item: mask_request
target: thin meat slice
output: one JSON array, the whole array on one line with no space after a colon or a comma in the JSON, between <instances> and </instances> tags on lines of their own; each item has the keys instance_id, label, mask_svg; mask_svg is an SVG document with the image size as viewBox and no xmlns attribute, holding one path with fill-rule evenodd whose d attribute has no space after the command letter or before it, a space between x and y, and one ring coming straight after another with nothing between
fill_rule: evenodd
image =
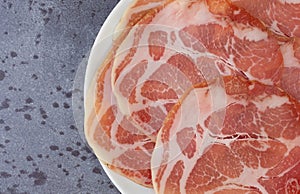
<instances>
[{"instance_id":1,"label":"thin meat slice","mask_svg":"<svg viewBox=\"0 0 300 194\"><path fill-rule=\"evenodd\" d=\"M234 4L245 9L251 14L259 19L264 22L264 24L268 27L274 32L284 36L291 37L300 37L300 2L297 0L254 0L250 1L246 0L231 0Z\"/></svg>"},{"instance_id":2,"label":"thin meat slice","mask_svg":"<svg viewBox=\"0 0 300 194\"><path fill-rule=\"evenodd\" d=\"M300 39L296 39L281 46L281 51L283 56L284 62L284 68L282 73L281 82L280 86L288 93L299 101L300 101Z\"/></svg>"},{"instance_id":3,"label":"thin meat slice","mask_svg":"<svg viewBox=\"0 0 300 194\"><path fill-rule=\"evenodd\" d=\"M119 25L125 28L122 32L118 34L111 49L103 63L95 74L94 78L86 90L85 103L85 136L88 143L94 152L98 159L114 171L132 180L137 183L148 187L152 187L150 164L151 153L155 143L145 135L140 132L128 119L121 114L117 106L115 98L112 92L111 83L111 70L115 52L119 45L127 36L132 26L143 23L147 23L155 14L159 10L163 8L163 4L156 0L146 2L142 1L135 1L126 13Z\"/></svg>"},{"instance_id":4,"label":"thin meat slice","mask_svg":"<svg viewBox=\"0 0 300 194\"><path fill-rule=\"evenodd\" d=\"M196 88L188 92L173 108L169 113L159 133L151 161L153 182L156 193L194 194L209 193L262 193L267 194L278 193L295 194L300 192L300 162L299 158L300 144L300 104L279 88L262 84L258 82L249 81L239 76L225 76L223 82L223 87L218 81L209 85Z\"/></svg>"},{"instance_id":5,"label":"thin meat slice","mask_svg":"<svg viewBox=\"0 0 300 194\"><path fill-rule=\"evenodd\" d=\"M258 81L270 85L278 83L282 67L282 56L280 50L280 46L278 42L278 37L268 32L262 24L242 9L240 9L225 0L220 1L214 0L207 0L207 5L206 7L217 19L226 21L222 24L214 22L199 23L192 25L188 25L182 29L181 29L179 33L185 45L192 47L192 42L200 42L207 51L215 55L219 56L232 66L243 72L249 79ZM194 50L198 50L197 48L193 48Z\"/></svg>"},{"instance_id":6,"label":"thin meat slice","mask_svg":"<svg viewBox=\"0 0 300 194\"><path fill-rule=\"evenodd\" d=\"M130 8L126 10L117 26L115 30L114 37L115 38L117 39L120 35L121 34L128 35L123 31L127 31L129 30L135 25L138 23L147 23L150 18L150 21L152 16L157 12L161 9L162 9L164 5L173 0L134 0L131 4Z\"/></svg>"},{"instance_id":7,"label":"thin meat slice","mask_svg":"<svg viewBox=\"0 0 300 194\"><path fill-rule=\"evenodd\" d=\"M133 76L140 74L150 65L148 62L144 61L138 64L132 69L131 74L127 74L120 85L121 92L126 96L125 103L121 106L127 106L128 115L130 115L130 119L139 126L141 131L150 137L155 140L157 133L161 126L168 112L186 90L200 83L206 82L206 79L212 80L218 78L221 73L232 73L226 67L226 64L222 61L213 57L209 57L205 56L197 58L197 60L191 60L188 56L178 53L170 57L167 62L163 63L154 71L149 75L144 76L135 82ZM221 70L222 67L226 69Z\"/></svg>"},{"instance_id":8,"label":"thin meat slice","mask_svg":"<svg viewBox=\"0 0 300 194\"><path fill-rule=\"evenodd\" d=\"M113 45L110 51L89 88L85 103L85 131L86 139L98 158L111 169L143 186L152 187L152 180L157 193L276 193L300 193L300 164L299 160L300 150L300 105L294 98L299 99L299 74L298 69L300 52L298 40L281 45L279 38L267 30L261 21L227 0L202 0L196 1L176 0L136 0L125 14L115 32ZM156 138L159 128L156 150L152 156ZM287 35L285 30L280 28L280 35ZM296 27L291 35L297 34ZM151 173L150 158L153 169ZM252 82L247 79L256 80Z\"/></svg>"},{"instance_id":9,"label":"thin meat slice","mask_svg":"<svg viewBox=\"0 0 300 194\"><path fill-rule=\"evenodd\" d=\"M111 67L115 59L116 51L119 49L120 45L128 35L132 28L137 25L145 25L150 22L156 14L158 12L166 6L171 0L160 0L162 1L155 0L151 0L147 2L140 0L135 0L130 8L126 11L115 30L114 34L112 36L113 39L112 46L105 59L100 66L105 69L104 71ZM100 107L103 96L103 87L104 83L102 83L104 79L100 73L97 79L97 90L96 107L96 111L98 111Z\"/></svg>"},{"instance_id":10,"label":"thin meat slice","mask_svg":"<svg viewBox=\"0 0 300 194\"><path fill-rule=\"evenodd\" d=\"M282 57L277 40L265 31L261 23L244 11L228 3L224 5L212 0L202 1L173 1L168 4L146 25L137 25L133 27L127 37L117 50L113 66L112 79L113 91L116 97L121 112L137 124L142 131L154 139L163 122L164 118L170 109L187 89L198 83L209 82L222 74L220 67L231 66L236 72L240 71L251 79L257 80L269 84L278 83L282 66ZM231 16L226 16L227 12L222 12L222 8L231 9Z\"/></svg>"},{"instance_id":11,"label":"thin meat slice","mask_svg":"<svg viewBox=\"0 0 300 194\"><path fill-rule=\"evenodd\" d=\"M155 143L149 139L149 137L140 133L138 129L119 112L115 99L112 94L111 83L111 68L103 69L99 72L100 76L104 78L99 84L104 84L100 87L102 88L103 96L102 100L100 101L101 105L96 112L95 104L97 91L96 83L95 79L89 88L89 92L87 96L86 107L86 114L87 116L85 124L85 134L87 141L97 157L101 161L111 169L132 180L140 184L148 187L152 186L150 166L151 153Z\"/></svg>"}]
</instances>

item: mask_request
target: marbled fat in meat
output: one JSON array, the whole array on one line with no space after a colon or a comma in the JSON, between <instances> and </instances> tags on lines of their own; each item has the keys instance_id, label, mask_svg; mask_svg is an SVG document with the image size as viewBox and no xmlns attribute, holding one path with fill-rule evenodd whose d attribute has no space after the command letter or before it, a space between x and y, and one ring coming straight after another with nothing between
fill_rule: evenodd
<instances>
[{"instance_id":1,"label":"marbled fat in meat","mask_svg":"<svg viewBox=\"0 0 300 194\"><path fill-rule=\"evenodd\" d=\"M224 77L224 87L216 83L210 86L196 88L187 93L173 108L169 113L159 134L152 157L152 168L153 182L156 193L185 193L189 194L198 193L235 193L239 191L243 193L280 193L300 193L300 161L298 156L300 148L300 104L279 88L275 86L268 86L255 81L249 81L242 77L236 76ZM186 134L178 136L174 134ZM220 105L220 101L225 102Z\"/></svg>"}]
</instances>

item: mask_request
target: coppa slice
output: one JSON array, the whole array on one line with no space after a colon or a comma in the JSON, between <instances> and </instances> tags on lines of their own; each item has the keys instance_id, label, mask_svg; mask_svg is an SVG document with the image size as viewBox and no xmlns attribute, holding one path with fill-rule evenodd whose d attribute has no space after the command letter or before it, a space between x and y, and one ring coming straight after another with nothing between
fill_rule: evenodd
<instances>
[{"instance_id":1,"label":"coppa slice","mask_svg":"<svg viewBox=\"0 0 300 194\"><path fill-rule=\"evenodd\" d=\"M128 116L140 126L142 131L148 134L154 139L163 122L164 117L183 92L195 84L205 81L210 82L207 78L212 76L203 71L207 66L218 69L216 63L227 64L234 67L237 71L241 71L249 77L270 84L278 82L282 65L282 57L277 40L266 32L260 23L244 11L228 3L224 5L213 0L201 1L174 1L170 3L153 18L149 24L140 26L134 26L127 37L116 52L113 68L112 77L113 91L117 99L120 110L124 115ZM230 17L220 10L232 8ZM203 60L198 58L212 58L212 62L203 64Z\"/></svg>"},{"instance_id":2,"label":"coppa slice","mask_svg":"<svg viewBox=\"0 0 300 194\"><path fill-rule=\"evenodd\" d=\"M262 21L274 32L284 36L293 37L300 37L300 2L297 0L255 0L251 1L245 0L231 0L234 4L240 7L245 8L248 12Z\"/></svg>"},{"instance_id":3,"label":"coppa slice","mask_svg":"<svg viewBox=\"0 0 300 194\"><path fill-rule=\"evenodd\" d=\"M158 136L151 163L152 167L152 175L154 187L157 193L191 194L212 193L289 193L300 193L300 104L278 88L271 86L267 86L257 82L251 82L239 76L224 77L224 89L218 84L213 84L209 87L202 87L192 90L170 111Z\"/></svg>"},{"instance_id":4,"label":"coppa slice","mask_svg":"<svg viewBox=\"0 0 300 194\"><path fill-rule=\"evenodd\" d=\"M150 164L150 159L154 143L145 135L140 133L120 112L116 104L115 98L112 93L111 82L111 70L115 51L119 45L129 33L131 27L139 23L145 23L152 18L157 11L163 8L163 4L156 0L149 1L135 1L130 9L126 13L118 27L126 28L121 33L119 32L109 53L90 84L87 89L87 93L85 97L85 135L88 143L95 153L99 160L106 164L109 168L134 181L139 184L143 185L147 187L152 187Z\"/></svg>"},{"instance_id":5,"label":"coppa slice","mask_svg":"<svg viewBox=\"0 0 300 194\"><path fill-rule=\"evenodd\" d=\"M281 82L280 86L292 96L298 100L300 103L300 39L296 38L281 46L281 51L283 56L284 62L284 68L282 73Z\"/></svg>"},{"instance_id":6,"label":"coppa slice","mask_svg":"<svg viewBox=\"0 0 300 194\"><path fill-rule=\"evenodd\" d=\"M213 80L217 78L222 74L230 74L232 70L226 67L226 64L220 59L213 57L202 56L194 60L183 54L177 53L170 57L166 62L160 61L162 64L156 70L151 73L147 79L143 80L143 83L132 83L133 77L144 71L149 64L145 61L138 64L132 69L131 74L124 77L123 81L120 85L120 89L123 89L124 94L128 96L128 100L124 102L129 102L128 106L128 110L130 114L130 120L137 123L143 133L148 135L151 139L155 140L157 133L161 126L168 112L181 96L187 90L199 83L206 82L206 80ZM133 91L130 91L131 87L134 87Z\"/></svg>"},{"instance_id":7,"label":"coppa slice","mask_svg":"<svg viewBox=\"0 0 300 194\"><path fill-rule=\"evenodd\" d=\"M135 126L134 126L119 112L113 95L112 94L110 78L111 68L110 68L105 71L100 71L100 76L104 78L100 84L103 83L103 97L101 101L101 108L100 106L97 112L94 106L95 100L96 87L95 80L90 87L89 93L87 97L89 103L86 106L87 119L85 125L85 131L86 139L100 161L104 163L110 168L115 171L140 184L148 187L152 186L150 166L151 153L155 143L150 140L147 136L140 133Z\"/></svg>"}]
</instances>

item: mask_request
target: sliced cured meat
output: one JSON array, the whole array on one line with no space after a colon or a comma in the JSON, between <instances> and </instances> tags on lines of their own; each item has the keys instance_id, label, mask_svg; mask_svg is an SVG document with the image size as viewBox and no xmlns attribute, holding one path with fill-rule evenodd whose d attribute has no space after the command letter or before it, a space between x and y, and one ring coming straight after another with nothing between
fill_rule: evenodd
<instances>
[{"instance_id":1,"label":"sliced cured meat","mask_svg":"<svg viewBox=\"0 0 300 194\"><path fill-rule=\"evenodd\" d=\"M299 101L300 101L300 39L294 39L294 41L285 44L281 46L281 51L283 55L284 63L284 68L282 73L281 82L281 87L291 95Z\"/></svg>"},{"instance_id":2,"label":"sliced cured meat","mask_svg":"<svg viewBox=\"0 0 300 194\"><path fill-rule=\"evenodd\" d=\"M96 89L95 80L91 86L87 97L88 99L86 106L86 111L87 119L85 125L85 131L86 139L100 161L101 161L113 170L140 184L148 187L152 187L150 164L151 153L155 143L150 140L147 136L140 133L137 128L128 121L119 111L111 89L111 76L110 78L111 68L101 68L103 70L99 72L101 77L105 78L98 84L104 84L101 86L103 94L100 107L95 108L95 98L97 90Z\"/></svg>"},{"instance_id":3,"label":"sliced cured meat","mask_svg":"<svg viewBox=\"0 0 300 194\"><path fill-rule=\"evenodd\" d=\"M288 25L276 15L260 13L258 19L247 12L253 13L242 0L234 0L234 4L227 0L198 0L193 1L179 0L136 0L128 10L117 27L112 48L96 75L87 93L85 108L86 113L85 134L88 142L99 159L111 169L144 186L151 187L153 182L156 193L300 193L300 112L299 98L300 73L299 68L300 52L300 40L280 37L298 36L298 20L293 18ZM270 12L277 6L281 6L280 11L287 9L298 10L298 3L272 0ZM275 35L265 28L264 23L272 30L280 35ZM266 6L265 1L254 6ZM272 19L272 23L268 23L268 16ZM292 13L298 19L298 13ZM156 142L156 149L152 154Z\"/></svg>"},{"instance_id":4,"label":"sliced cured meat","mask_svg":"<svg viewBox=\"0 0 300 194\"><path fill-rule=\"evenodd\" d=\"M259 179L259 181L263 186L264 184L268 193L286 193L290 194L290 193L294 194L299 193L299 182L300 176L299 172L300 166L300 157L299 159L300 153L300 149L298 145L297 147L290 151L290 154L281 161L276 167L271 170L268 171L267 176L268 177L263 177ZM291 166L291 168L287 170L287 166Z\"/></svg>"},{"instance_id":5,"label":"sliced cured meat","mask_svg":"<svg viewBox=\"0 0 300 194\"><path fill-rule=\"evenodd\" d=\"M165 0L157 1L159 0L150 0L147 2L140 0L135 0L130 8L126 12L117 26L113 35L115 39L112 43L112 48L111 48L101 66L107 71L108 67L109 69L113 63L115 58L116 52L122 42L128 35L131 29L136 25L145 25L151 21L157 12L164 8L169 1ZM100 106L101 106L101 102L103 97L103 88L104 82L103 84L104 77L103 79L104 74L99 74L97 82L97 90L96 107L97 112Z\"/></svg>"},{"instance_id":6,"label":"sliced cured meat","mask_svg":"<svg viewBox=\"0 0 300 194\"><path fill-rule=\"evenodd\" d=\"M297 0L256 0L252 1L244 0L231 0L234 4L245 9L251 14L259 19L274 32L284 36L293 37L300 37L300 2Z\"/></svg>"},{"instance_id":7,"label":"sliced cured meat","mask_svg":"<svg viewBox=\"0 0 300 194\"><path fill-rule=\"evenodd\" d=\"M246 11L236 6L229 1L227 0L206 0L208 6L211 13L221 16L225 16L226 18L230 18L230 20L234 22L257 27L261 29L266 29L265 25L258 19L257 18L252 16Z\"/></svg>"},{"instance_id":8,"label":"sliced cured meat","mask_svg":"<svg viewBox=\"0 0 300 194\"><path fill-rule=\"evenodd\" d=\"M157 193L176 193L180 194L221 193L296 193L300 193L300 162L299 158L300 144L300 104L280 89L276 87L264 85L258 82L251 82L239 76L225 76L224 81L224 88L217 82L207 86L197 88L188 92L170 111L158 136L151 163L154 188Z\"/></svg>"},{"instance_id":9,"label":"sliced cured meat","mask_svg":"<svg viewBox=\"0 0 300 194\"><path fill-rule=\"evenodd\" d=\"M112 77L113 91L116 97L121 112L133 120L142 131L150 135L153 139L160 128L164 119L170 108L185 91L197 83L211 80L211 71L205 72L208 66L219 71L219 66L230 66L242 72L250 78L266 83L271 84L278 82L282 65L282 56L276 38L268 35L259 22L242 10L230 4L222 5L211 1L175 1L171 2L155 15L149 24L133 27L127 37L116 52L113 68ZM230 17L226 16L227 12L222 12L224 6L232 11Z\"/></svg>"},{"instance_id":10,"label":"sliced cured meat","mask_svg":"<svg viewBox=\"0 0 300 194\"><path fill-rule=\"evenodd\" d=\"M164 5L173 0L147 0L149 1L143 0L134 0L132 3L130 8L126 10L121 19L118 25L114 31L115 31L115 38L118 38L118 35L123 34L123 35L128 34L123 32L126 31L130 30L132 26L136 25L138 23L142 23L146 24L152 18L155 13L162 9Z\"/></svg>"},{"instance_id":11,"label":"sliced cured meat","mask_svg":"<svg viewBox=\"0 0 300 194\"><path fill-rule=\"evenodd\" d=\"M147 61L143 61L135 66L131 71L131 73L125 76L120 85L121 92L126 97L125 102L122 106L128 106L128 115L130 115L132 121L141 127L141 131L153 139L156 140L156 135L162 124L168 112L185 91L197 84L204 82L208 79L212 80L219 77L221 72L220 68L226 68L226 64L222 61L213 57L203 56L194 61L187 56L179 53L170 57L166 62L160 61L158 66L155 68L154 64L150 65ZM154 70L150 75L145 75L145 69L149 68L152 65ZM132 77L139 75L145 79L141 84L140 80L134 81L134 79L139 77ZM227 68L224 73L231 73Z\"/></svg>"},{"instance_id":12,"label":"sliced cured meat","mask_svg":"<svg viewBox=\"0 0 300 194\"><path fill-rule=\"evenodd\" d=\"M229 22L224 25L222 25L211 22L205 25L201 24L191 25L182 29L179 33L183 41L186 46L191 45L190 41L190 37L194 38L204 46L209 52L221 57L228 63L243 72L252 80L257 80L263 83L271 85L278 82L280 73L282 68L282 56L280 52L280 47L275 36L268 35L268 33L256 27L246 26L243 23ZM186 35L190 36L187 38L184 36Z\"/></svg>"},{"instance_id":13,"label":"sliced cured meat","mask_svg":"<svg viewBox=\"0 0 300 194\"><path fill-rule=\"evenodd\" d=\"M111 81L111 71L115 50L128 34L130 28L138 23L145 23L152 18L155 13L160 9L162 9L163 4L158 4L158 0L153 0L147 2L135 1L132 6L127 12L127 17L123 18L119 26L123 26L125 29L117 37L109 53L90 84L85 97L85 135L88 143L93 150L99 160L101 161L114 171L132 180L137 183L148 187L152 187L150 164L151 153L155 143L149 139L146 135L140 133L134 125L125 117L121 114L117 106L114 95L112 94Z\"/></svg>"}]
</instances>

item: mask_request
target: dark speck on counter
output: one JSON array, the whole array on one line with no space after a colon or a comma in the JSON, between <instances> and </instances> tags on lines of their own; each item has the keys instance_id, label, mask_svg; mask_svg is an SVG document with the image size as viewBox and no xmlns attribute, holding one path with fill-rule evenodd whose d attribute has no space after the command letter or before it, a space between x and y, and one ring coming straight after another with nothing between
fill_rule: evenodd
<instances>
[{"instance_id":1,"label":"dark speck on counter","mask_svg":"<svg viewBox=\"0 0 300 194\"><path fill-rule=\"evenodd\" d=\"M82 127L77 125L73 115L73 107L72 98L81 92L73 88L75 77L80 63L88 57L94 41L104 21L119 0L101 1L89 0L85 1L79 0L63 0L59 1L39 0L27 0L23 1L9 0L2 0L0 4L0 129L0 194L18 193L22 194L37 193L63 193L120 194L108 178L94 155L87 146L81 134Z\"/></svg>"}]
</instances>

